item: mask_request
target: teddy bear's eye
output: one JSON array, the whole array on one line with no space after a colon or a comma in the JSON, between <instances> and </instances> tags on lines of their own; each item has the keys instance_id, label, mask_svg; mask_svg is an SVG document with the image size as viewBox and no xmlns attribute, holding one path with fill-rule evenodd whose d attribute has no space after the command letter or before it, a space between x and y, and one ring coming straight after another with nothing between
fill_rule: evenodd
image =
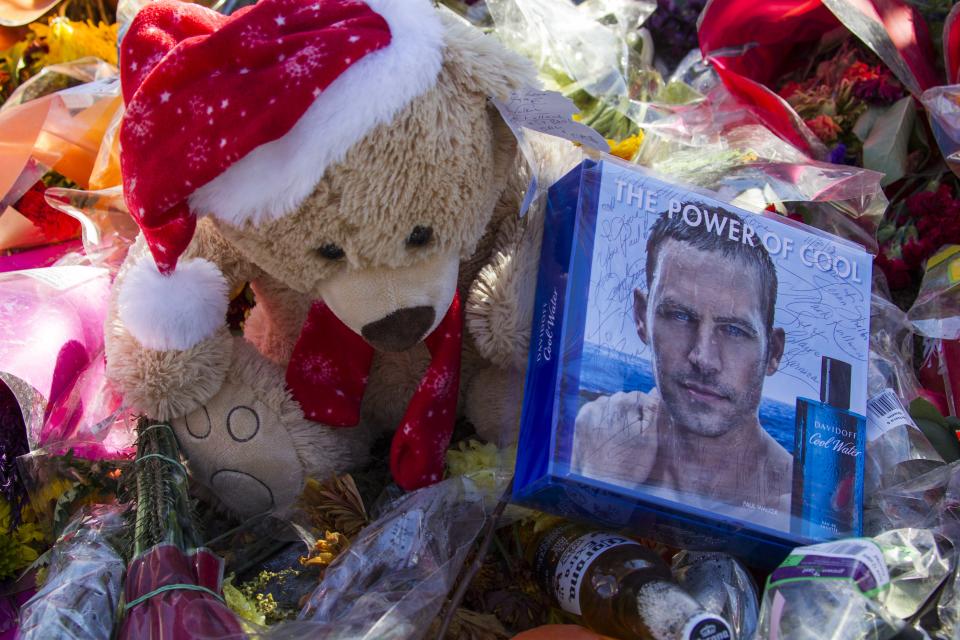
<instances>
[{"instance_id":1,"label":"teddy bear's eye","mask_svg":"<svg viewBox=\"0 0 960 640\"><path fill-rule=\"evenodd\" d=\"M345 255L344 250L339 246L332 243L328 243L316 249L316 253L322 257L332 261L341 260Z\"/></svg>"},{"instance_id":2,"label":"teddy bear's eye","mask_svg":"<svg viewBox=\"0 0 960 640\"><path fill-rule=\"evenodd\" d=\"M414 227L406 241L406 245L413 247L419 247L427 245L433 237L433 229L429 226L425 227L419 225Z\"/></svg>"}]
</instances>

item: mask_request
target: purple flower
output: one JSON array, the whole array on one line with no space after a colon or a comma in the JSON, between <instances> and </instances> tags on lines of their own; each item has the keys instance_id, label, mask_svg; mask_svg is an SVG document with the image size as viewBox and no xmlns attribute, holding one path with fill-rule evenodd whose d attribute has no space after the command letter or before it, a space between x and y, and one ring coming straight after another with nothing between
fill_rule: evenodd
<instances>
[{"instance_id":1,"label":"purple flower","mask_svg":"<svg viewBox=\"0 0 960 640\"><path fill-rule=\"evenodd\" d=\"M838 143L830 152L828 158L828 162L832 164L845 164L845 161L847 149L843 143Z\"/></svg>"},{"instance_id":2,"label":"purple flower","mask_svg":"<svg viewBox=\"0 0 960 640\"><path fill-rule=\"evenodd\" d=\"M646 24L653 38L657 57L661 59L672 69L678 64L689 51L699 47L696 22L707 0L659 0L658 7Z\"/></svg>"},{"instance_id":3,"label":"purple flower","mask_svg":"<svg viewBox=\"0 0 960 640\"><path fill-rule=\"evenodd\" d=\"M0 495L11 505L11 527L16 528L19 523L21 510L26 500L26 490L18 472L16 460L19 456L28 453L28 446L25 427L19 406L14 395L6 385L0 382Z\"/></svg>"}]
</instances>

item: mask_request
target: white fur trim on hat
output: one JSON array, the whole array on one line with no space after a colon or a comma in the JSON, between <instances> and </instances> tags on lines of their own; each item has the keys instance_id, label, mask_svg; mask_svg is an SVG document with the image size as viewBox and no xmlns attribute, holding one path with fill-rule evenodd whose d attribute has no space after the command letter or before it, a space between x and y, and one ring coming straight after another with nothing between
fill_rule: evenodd
<instances>
[{"instance_id":1,"label":"white fur trim on hat","mask_svg":"<svg viewBox=\"0 0 960 640\"><path fill-rule=\"evenodd\" d=\"M144 347L155 350L187 350L212 335L225 324L229 293L227 283L219 268L208 260L200 259L181 260L170 275L162 275L148 254L135 262L124 276L118 295L118 317L131 334Z\"/></svg>"},{"instance_id":2,"label":"white fur trim on hat","mask_svg":"<svg viewBox=\"0 0 960 640\"><path fill-rule=\"evenodd\" d=\"M385 19L391 31L390 45L365 56L346 70L323 91L291 130L285 136L256 148L217 177L194 192L189 199L190 208L197 214L210 214L235 226L249 221L255 224L292 213L312 192L328 167L343 160L348 150L376 126L392 121L396 113L435 85L443 60L444 33L439 14L430 0L365 0L369 7Z\"/></svg>"}]
</instances>

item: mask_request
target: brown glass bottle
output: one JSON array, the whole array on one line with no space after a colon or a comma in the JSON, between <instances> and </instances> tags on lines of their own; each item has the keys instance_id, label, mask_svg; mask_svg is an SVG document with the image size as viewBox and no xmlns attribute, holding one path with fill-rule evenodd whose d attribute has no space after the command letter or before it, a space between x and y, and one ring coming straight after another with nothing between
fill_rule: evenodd
<instances>
[{"instance_id":1,"label":"brown glass bottle","mask_svg":"<svg viewBox=\"0 0 960 640\"><path fill-rule=\"evenodd\" d=\"M669 568L658 555L636 542L617 535L593 530L579 525L567 523L550 528L534 538L528 548L528 554L540 583L551 595L562 609L581 616L585 625L595 631L622 640L735 640L730 624L721 617L707 611L673 580Z\"/></svg>"}]
</instances>

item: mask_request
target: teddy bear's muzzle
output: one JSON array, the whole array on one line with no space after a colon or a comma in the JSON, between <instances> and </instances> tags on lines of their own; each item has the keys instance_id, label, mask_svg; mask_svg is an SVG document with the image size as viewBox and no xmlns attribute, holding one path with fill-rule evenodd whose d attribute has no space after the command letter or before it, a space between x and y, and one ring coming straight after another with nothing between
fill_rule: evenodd
<instances>
[{"instance_id":1,"label":"teddy bear's muzzle","mask_svg":"<svg viewBox=\"0 0 960 640\"><path fill-rule=\"evenodd\" d=\"M362 337L374 348L382 351L397 352L404 351L419 343L433 326L436 315L432 306L418 306L396 310L379 320L365 325L361 331Z\"/></svg>"}]
</instances>

